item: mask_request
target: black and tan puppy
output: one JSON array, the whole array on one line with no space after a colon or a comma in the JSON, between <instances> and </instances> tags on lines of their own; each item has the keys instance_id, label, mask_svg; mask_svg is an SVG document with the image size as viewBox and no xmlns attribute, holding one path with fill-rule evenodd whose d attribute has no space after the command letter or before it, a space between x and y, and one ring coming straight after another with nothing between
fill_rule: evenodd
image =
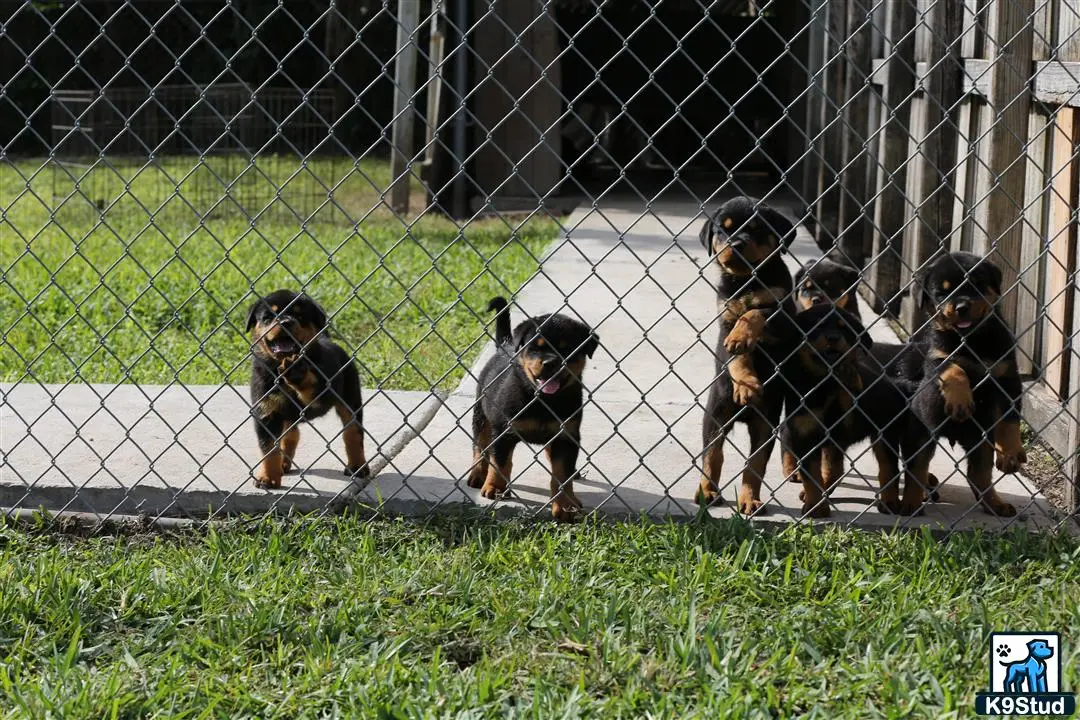
<instances>
[{"instance_id":1,"label":"black and tan puppy","mask_svg":"<svg viewBox=\"0 0 1080 720\"><path fill-rule=\"evenodd\" d=\"M857 289L860 279L859 271L840 259L826 256L810 262L798 270L794 278L796 306L799 312L820 304L830 304L847 311L861 319Z\"/></svg>"},{"instance_id":2,"label":"black and tan puppy","mask_svg":"<svg viewBox=\"0 0 1080 720\"><path fill-rule=\"evenodd\" d=\"M520 441L544 446L550 464L551 478L551 509L555 520L571 520L582 507L572 487L580 445L583 404L582 376L587 358L591 358L599 344L599 337L586 324L560 314L549 314L528 318L511 330L507 300L497 296L489 303L489 310L496 311L496 353L485 365L478 378L478 398L473 415L473 465L466 480L470 487L481 488L482 496L493 499L504 493L511 476L513 451Z\"/></svg>"},{"instance_id":3,"label":"black and tan puppy","mask_svg":"<svg viewBox=\"0 0 1080 720\"><path fill-rule=\"evenodd\" d=\"M911 347L901 356L894 371L897 375L921 378L921 384L913 402L913 413L932 435L960 444L967 453L967 481L985 510L999 516L1014 516L1017 510L1001 498L991 483L994 464L1004 473L1015 473L1026 460L1019 425L1023 390L1016 361L1015 338L995 305L1001 294L1002 272L990 261L970 253L958 252L938 257L915 275L912 294L920 309L931 317L930 323L916 334ZM924 489L929 483L928 468L937 446L932 441L912 459L909 472L918 482L905 484L903 511L916 513L924 501Z\"/></svg>"},{"instance_id":4,"label":"black and tan puppy","mask_svg":"<svg viewBox=\"0 0 1080 720\"><path fill-rule=\"evenodd\" d=\"M326 337L327 318L322 309L308 296L288 290L279 290L256 301L248 313L247 329L252 335L253 353L251 393L256 434L263 457L255 475L256 487L281 488L283 474L290 471L299 438L299 421L320 417L333 408L342 422L346 457L345 475L365 477L370 473L365 457L360 376L352 358L341 348Z\"/></svg>"},{"instance_id":5,"label":"black and tan puppy","mask_svg":"<svg viewBox=\"0 0 1080 720\"><path fill-rule=\"evenodd\" d=\"M859 441L870 439L877 464L880 490L878 506L884 513L899 511L900 453L911 449L914 438L908 435L910 424L908 403L911 391L861 361L861 355L874 345L857 317L830 304L819 304L799 314L796 319L803 341L794 354L779 367L785 383L787 413L781 439L783 447L791 451L796 459L798 475L803 485L803 514L810 517L826 517L830 512L824 497L838 478L825 476L823 467L827 449L842 457L844 451Z\"/></svg>"},{"instance_id":6,"label":"black and tan puppy","mask_svg":"<svg viewBox=\"0 0 1080 720\"><path fill-rule=\"evenodd\" d=\"M790 324L794 311L791 276L781 256L795 236L795 225L772 208L749 197L737 197L724 203L704 224L699 238L719 266L718 301L720 336L716 351L716 373L708 398L703 425L703 472L695 499L700 503L722 502L718 485L723 465L723 443L734 421L747 423L752 453L743 472L737 510L748 515L761 509L760 486L772 449L783 405L783 390L772 381L777 364L789 350L794 333Z\"/></svg>"},{"instance_id":7,"label":"black and tan puppy","mask_svg":"<svg viewBox=\"0 0 1080 720\"><path fill-rule=\"evenodd\" d=\"M831 305L851 313L861 322L857 288L860 278L859 272L842 258L826 256L810 262L797 271L794 281L795 305L798 313L820 305ZM823 448L821 473L826 487L836 482L844 473L843 453L836 450L834 446L827 444ZM784 447L782 457L784 474L791 482L801 482L797 470L795 457L788 448Z\"/></svg>"}]
</instances>

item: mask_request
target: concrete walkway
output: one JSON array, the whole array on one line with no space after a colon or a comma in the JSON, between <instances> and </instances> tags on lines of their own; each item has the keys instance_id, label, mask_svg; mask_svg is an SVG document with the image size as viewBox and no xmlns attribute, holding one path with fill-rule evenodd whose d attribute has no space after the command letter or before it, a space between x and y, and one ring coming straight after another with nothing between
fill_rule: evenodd
<instances>
[{"instance_id":1,"label":"concrete walkway","mask_svg":"<svg viewBox=\"0 0 1080 720\"><path fill-rule=\"evenodd\" d=\"M377 476L366 488L341 476L344 453L336 418L328 417L303 430L297 461L302 471L286 477L286 492L256 490L249 474L259 455L250 423L246 387L0 385L0 507L46 508L99 514L188 515L276 510L318 511L334 501L353 500L393 512L422 513L451 503L490 505L463 482L471 461L469 426L476 385L469 375L447 399L426 393L364 391L367 449ZM518 292L512 318L555 310L577 314L599 332L602 347L589 364L584 381L591 392L583 426L582 480L575 486L587 509L616 515L691 516L698 511L692 500L699 473L703 406L714 371L712 350L717 336L714 272L697 240L699 208L690 202L661 202L643 215L640 201L604 202L602 209L580 208L567 221L568 235L553 245L539 275ZM933 469L945 482L941 501L922 518L897 520L872 510L875 463L865 444L848 451L854 465L833 496L833 521L863 525L1003 526L979 511L948 447L939 451ZM538 450L522 444L516 452L510 494L497 505L547 515L548 475ZM763 491L770 513L761 520L791 521L798 513L798 485L781 481L779 452L774 452ZM999 488L1022 512L1021 521L1040 527L1057 524L1048 504L1024 478L1001 478ZM736 426L727 443L723 496L733 501L748 442L743 426ZM820 254L805 232L793 246L792 266ZM863 314L875 340L897 341L887 323ZM710 510L716 516L729 516L728 505ZM491 351L490 345L474 367L478 369Z\"/></svg>"},{"instance_id":2,"label":"concrete walkway","mask_svg":"<svg viewBox=\"0 0 1080 720\"><path fill-rule=\"evenodd\" d=\"M690 516L698 511L692 500L699 476L702 414L714 368L713 347L717 336L714 273L698 240L698 208L695 204L664 201L643 216L639 203L605 202L601 209L579 208L567 221L568 236L552 248L542 265L543 272L518 292L513 318L554 310L576 314L598 330L602 347L587 367L585 383L592 393L583 425L582 481L575 486L586 508L619 515ZM491 504L463 482L471 461L469 428L476 384L470 376L416 438L403 449L360 497L410 513L437 503ZM980 512L957 465L961 457L942 446L931 469L944 481L940 502L919 519L896 519L873 510L876 464L865 443L848 451L850 469L833 496L832 521L868 526L929 525L940 527L1000 526L1022 521L1039 527L1058 524L1050 506L1029 481L1013 476L1000 478L997 488L1022 511L1020 520L999 521ZM497 504L547 514L549 479L541 450L520 444L514 456L514 477L508 496ZM782 482L778 450L770 462L763 492L770 513L761 520L791 521L798 515L798 484ZM740 424L729 436L722 489L728 503L735 498L749 439ZM802 230L788 257L791 267L821 254L809 236ZM889 325L864 307L863 316L875 341L898 342ZM715 516L731 516L731 504L710 510ZM486 353L473 368L479 370Z\"/></svg>"}]
</instances>

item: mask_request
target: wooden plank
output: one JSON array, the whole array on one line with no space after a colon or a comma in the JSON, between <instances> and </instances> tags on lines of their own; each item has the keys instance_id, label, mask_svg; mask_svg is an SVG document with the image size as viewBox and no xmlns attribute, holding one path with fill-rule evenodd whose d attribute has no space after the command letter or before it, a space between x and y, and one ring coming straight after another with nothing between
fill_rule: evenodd
<instances>
[{"instance_id":1,"label":"wooden plank","mask_svg":"<svg viewBox=\"0 0 1080 720\"><path fill-rule=\"evenodd\" d=\"M1071 331L1071 356L1070 369L1065 381L1064 396L1067 421L1069 425L1069 440L1064 448L1075 448L1070 457L1066 456L1066 474L1071 481L1068 488L1069 507L1075 513L1080 507L1080 317L1080 284L1073 275L1071 326L1066 332ZM1064 63L1074 63L1080 60L1080 0L1059 0L1055 39L1056 49L1056 59ZM1076 236L1077 231L1076 222L1069 224L1070 240L1074 251L1072 268L1075 272L1080 266L1080 245ZM1073 159L1070 207L1075 208L1080 200L1080 191L1076 188L1080 180L1080 173ZM1073 126L1073 153L1075 158L1077 138L1080 133L1076 119L1076 111L1070 109L1059 113L1068 112ZM1060 221L1060 215L1054 222Z\"/></svg>"},{"instance_id":2,"label":"wooden plank","mask_svg":"<svg viewBox=\"0 0 1080 720\"><path fill-rule=\"evenodd\" d=\"M845 0L826 3L826 19L825 58L822 71L824 100L821 107L822 146L820 170L817 184L818 192L815 199L816 239L819 246L828 248L834 245L838 236L840 201L840 174L844 163L843 148L843 124L840 119L845 99L846 57L838 41L847 36L847 5L855 0Z\"/></svg>"},{"instance_id":3,"label":"wooden plank","mask_svg":"<svg viewBox=\"0 0 1080 720\"><path fill-rule=\"evenodd\" d=\"M812 227L808 228L816 238L816 205L821 189L819 183L822 172L824 146L823 127L822 123L824 115L824 87L823 72L826 41L827 21L824 0L811 0L809 9L810 17L808 24L807 53L808 90L806 101L806 110L807 156L803 162L803 199L806 204L815 208L814 213L808 219Z\"/></svg>"},{"instance_id":4,"label":"wooden plank","mask_svg":"<svg viewBox=\"0 0 1080 720\"><path fill-rule=\"evenodd\" d=\"M1075 191L1074 161L1075 141L1075 110L1061 107L1055 115L1052 133L1051 188L1049 203L1049 221L1047 225L1046 316L1048 323L1044 330L1044 343L1046 354L1044 377L1049 388L1061 399L1067 397L1067 367L1064 353L1071 343L1067 342L1070 325L1071 294L1068 290L1074 257L1075 228L1072 222L1072 213Z\"/></svg>"},{"instance_id":5,"label":"wooden plank","mask_svg":"<svg viewBox=\"0 0 1080 720\"><path fill-rule=\"evenodd\" d=\"M882 103L881 137L878 146L878 165L874 187L878 188L878 196L874 204L873 251L874 260L869 268L869 283L872 290L893 314L897 311L895 299L900 287L903 252L903 230L913 211L906 194L908 169L909 131L916 79L915 44L915 7L909 2L890 2L886 25L887 59L885 67Z\"/></svg>"},{"instance_id":6,"label":"wooden plank","mask_svg":"<svg viewBox=\"0 0 1080 720\"><path fill-rule=\"evenodd\" d=\"M1057 0L1058 12L1054 40L1056 48L1055 58L1064 61L1080 61L1080 0Z\"/></svg>"},{"instance_id":7,"label":"wooden plank","mask_svg":"<svg viewBox=\"0 0 1080 720\"><path fill-rule=\"evenodd\" d=\"M1041 275L1043 267L1042 256L1042 241L1044 229L1044 209L1047 186L1047 154L1049 142L1049 118L1037 108L1029 110L1027 153L1021 252L1021 270L1018 280L1018 289L1016 331L1018 346L1018 363L1021 374L1030 375L1036 370L1036 354L1038 349Z\"/></svg>"},{"instance_id":8,"label":"wooden plank","mask_svg":"<svg viewBox=\"0 0 1080 720\"><path fill-rule=\"evenodd\" d=\"M888 58L884 57L880 57L871 60L871 83L882 88L887 80ZM920 94L925 91L924 85L929 69L929 63L925 61L914 62L915 72L915 84L913 89L913 93Z\"/></svg>"},{"instance_id":9,"label":"wooden plank","mask_svg":"<svg viewBox=\"0 0 1080 720\"><path fill-rule=\"evenodd\" d=\"M1068 438L1064 446L1066 450L1065 465L1066 476L1069 480L1067 488L1067 500L1069 509L1075 514L1080 508L1080 316L1080 283L1074 280L1072 297L1073 305L1071 348L1071 368L1069 378L1069 390L1071 394L1066 403L1065 421L1068 427ZM1080 268L1080 243L1076 242L1075 235L1076 229L1074 223L1074 268Z\"/></svg>"},{"instance_id":10,"label":"wooden plank","mask_svg":"<svg viewBox=\"0 0 1080 720\"><path fill-rule=\"evenodd\" d=\"M995 65L989 103L996 117L990 135L989 167L995 181L989 193L987 235L1003 273L1003 296L1000 307L1007 322L1015 327L1018 296L1016 285L1020 268L1022 239L1025 173L1025 143L1031 99L1029 84L1032 69L1033 29L1030 20L1035 10L1035 0L1011 0L994 4L987 39L992 51Z\"/></svg>"},{"instance_id":11,"label":"wooden plank","mask_svg":"<svg viewBox=\"0 0 1080 720\"><path fill-rule=\"evenodd\" d=\"M848 0L848 35L845 43L846 71L844 94L847 100L843 115L843 150L844 165L841 175L841 187L839 211L840 251L859 268L865 264L868 237L867 217L869 154L867 148L869 125L869 107L872 90L866 81L870 73L871 14L872 4L865 0Z\"/></svg>"},{"instance_id":12,"label":"wooden plank","mask_svg":"<svg viewBox=\"0 0 1080 720\"><path fill-rule=\"evenodd\" d=\"M1033 105L1029 111L1026 152L1023 221L1015 332L1017 336L1017 358L1020 374L1027 376L1035 374L1039 364L1036 357L1039 348L1041 301L1041 276L1045 267L1042 256L1042 243L1044 228L1047 185L1047 158L1050 141L1049 117ZM1032 56L1034 60L1045 60L1051 51L1052 34L1050 6L1043 3L1036 11L1033 26Z\"/></svg>"},{"instance_id":13,"label":"wooden plank","mask_svg":"<svg viewBox=\"0 0 1080 720\"><path fill-rule=\"evenodd\" d=\"M964 59L963 90L964 94L973 94L985 98L989 97L992 89L994 66L993 62L985 59L971 58Z\"/></svg>"},{"instance_id":14,"label":"wooden plank","mask_svg":"<svg viewBox=\"0 0 1080 720\"><path fill-rule=\"evenodd\" d=\"M470 33L475 43L474 74L477 121L475 175L482 194L498 210L511 211L535 209L557 186L563 175L560 158L561 146L558 125L561 109L558 93L557 35L551 17L542 0L523 0L493 4L486 0L475 0L474 13L479 19Z\"/></svg>"},{"instance_id":15,"label":"wooden plank","mask_svg":"<svg viewBox=\"0 0 1080 720\"><path fill-rule=\"evenodd\" d=\"M949 237L952 229L952 205L956 180L955 165L957 141L957 128L948 118L949 109L955 107L960 97L960 61L957 53L961 44L958 40L961 36L963 7L956 3L931 2L923 11L922 22L933 40L928 45L929 56L916 58L928 62L929 71L926 77L926 97L918 123L924 130L925 136L918 148L920 163L918 168L917 193L910 196L916 207L912 240L909 244L907 260L913 270L921 266L930 255L939 249L943 240ZM925 319L916 312L909 300L907 307L911 322L919 327Z\"/></svg>"},{"instance_id":16,"label":"wooden plank","mask_svg":"<svg viewBox=\"0 0 1080 720\"><path fill-rule=\"evenodd\" d=\"M1036 99L1047 104L1080 107L1080 62L1041 61L1036 64L1034 90Z\"/></svg>"}]
</instances>

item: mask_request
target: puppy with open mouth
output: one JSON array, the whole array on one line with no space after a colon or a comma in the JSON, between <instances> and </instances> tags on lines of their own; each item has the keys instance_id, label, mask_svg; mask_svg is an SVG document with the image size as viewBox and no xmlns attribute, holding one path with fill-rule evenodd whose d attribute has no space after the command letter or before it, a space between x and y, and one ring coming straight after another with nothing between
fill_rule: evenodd
<instances>
[{"instance_id":1,"label":"puppy with open mouth","mask_svg":"<svg viewBox=\"0 0 1080 720\"><path fill-rule=\"evenodd\" d=\"M309 296L289 290L279 290L255 301L248 314L247 329L252 338L253 357L251 385L252 413L262 458L254 474L256 488L281 488L283 474L291 471L299 438L299 421L317 418L334 409L342 423L346 457L345 475L367 477L369 473L364 447L360 374L350 355L326 337L327 318L324 311Z\"/></svg>"},{"instance_id":2,"label":"puppy with open mouth","mask_svg":"<svg viewBox=\"0 0 1080 720\"><path fill-rule=\"evenodd\" d=\"M986 513L1009 518L1016 514L1016 508L1004 500L993 487L992 471L995 464L1002 473L1016 473L1027 458L1021 441L1020 418L1023 391L1016 358L1016 339L996 305L1002 293L1002 271L989 260L967 252L955 252L941 255L914 274L912 295L921 310L931 318L930 323L915 335L896 372L918 379L922 383L912 404L915 415L929 434L963 446L967 456L967 481ZM935 485L928 468L937 446L930 441L911 461L910 474L919 481L905 488L903 513L918 513L924 501L922 488Z\"/></svg>"},{"instance_id":3,"label":"puppy with open mouth","mask_svg":"<svg viewBox=\"0 0 1080 720\"><path fill-rule=\"evenodd\" d=\"M473 463L466 482L470 487L481 488L482 497L495 499L505 491L511 476L513 452L519 441L543 446L550 464L551 482L551 509L554 519L562 521L573 519L583 506L572 489L580 443L583 400L582 376L587 359L592 357L599 344L599 337L586 324L560 314L547 314L528 318L511 330L507 300L497 296L490 301L489 310L496 311L496 353L484 366L478 379L478 396L473 415Z\"/></svg>"}]
</instances>

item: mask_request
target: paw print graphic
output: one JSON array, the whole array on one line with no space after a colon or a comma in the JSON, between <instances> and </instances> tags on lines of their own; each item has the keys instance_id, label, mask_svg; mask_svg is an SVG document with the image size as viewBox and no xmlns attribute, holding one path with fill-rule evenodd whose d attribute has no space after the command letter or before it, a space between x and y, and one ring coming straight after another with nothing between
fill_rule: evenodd
<instances>
[{"instance_id":1,"label":"paw print graphic","mask_svg":"<svg viewBox=\"0 0 1080 720\"><path fill-rule=\"evenodd\" d=\"M1006 658L1009 654L1009 646L1005 644L1001 644L996 647L996 652L999 658Z\"/></svg>"}]
</instances>

